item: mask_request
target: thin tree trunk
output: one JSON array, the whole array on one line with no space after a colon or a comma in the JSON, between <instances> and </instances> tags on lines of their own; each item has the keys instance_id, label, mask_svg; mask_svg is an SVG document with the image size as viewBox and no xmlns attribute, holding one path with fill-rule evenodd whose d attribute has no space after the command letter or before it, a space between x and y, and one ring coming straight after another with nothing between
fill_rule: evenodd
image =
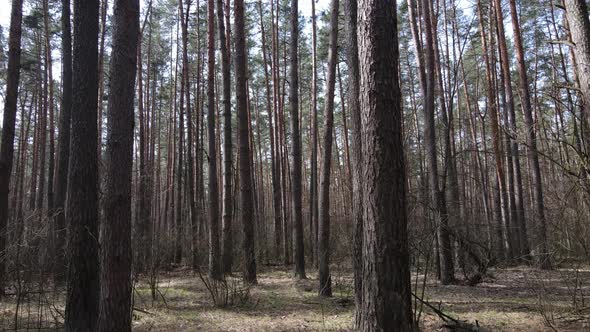
<instances>
[{"instance_id":1,"label":"thin tree trunk","mask_svg":"<svg viewBox=\"0 0 590 332\"><path fill-rule=\"evenodd\" d=\"M422 9L424 24L424 30L426 38L424 45L424 53L426 77L426 90L424 95L425 131L424 135L426 146L426 151L429 173L430 200L436 209L437 217L437 228L439 248L441 272L441 283L448 284L454 282L454 267L448 221L448 214L444 194L439 187L439 179L437 161L435 125L434 115L435 111L435 87L436 83L435 78L436 65L435 60L435 41L433 35L433 17L428 0L422 0Z\"/></svg>"},{"instance_id":2,"label":"thin tree trunk","mask_svg":"<svg viewBox=\"0 0 590 332\"><path fill-rule=\"evenodd\" d=\"M318 137L317 82L317 30L315 10L315 0L311 0L312 4L312 89L312 119L311 142L311 163L310 192L310 243L312 247L312 253L311 258L312 264L317 256L317 227L319 210L318 209L318 189L317 185L318 171Z\"/></svg>"},{"instance_id":3,"label":"thin tree trunk","mask_svg":"<svg viewBox=\"0 0 590 332\"><path fill-rule=\"evenodd\" d=\"M219 228L219 196L217 170L217 151L215 127L216 118L215 117L215 10L214 12L215 0L209 0L207 8L208 10L208 85L207 89L208 103L208 113L207 117L208 133L208 153L209 175L209 273L210 277L214 279L221 279L222 273L220 261Z\"/></svg>"},{"instance_id":4,"label":"thin tree trunk","mask_svg":"<svg viewBox=\"0 0 590 332\"><path fill-rule=\"evenodd\" d=\"M217 10L218 26L221 54L221 63L223 90L224 144L223 167L223 206L222 235L223 239L222 244L222 268L224 273L231 273L233 262L233 249L232 226L233 213L232 180L232 161L233 155L231 103L231 86L230 57L224 19L224 8L222 0L217 0ZM229 4L229 0L226 0Z\"/></svg>"},{"instance_id":5,"label":"thin tree trunk","mask_svg":"<svg viewBox=\"0 0 590 332\"><path fill-rule=\"evenodd\" d=\"M357 36L357 11L358 5L356 0L346 0L345 7L346 26L347 54L347 63L349 70L348 84L349 88L348 98L349 108L351 114L352 126L352 200L354 236L353 249L354 287L355 301L355 328L360 330L362 319L363 295L363 214L362 171L363 167L362 158L362 150L361 117L359 103L359 66Z\"/></svg>"},{"instance_id":6,"label":"thin tree trunk","mask_svg":"<svg viewBox=\"0 0 590 332\"><path fill-rule=\"evenodd\" d=\"M290 52L290 86L289 99L291 114L291 138L292 146L291 151L292 155L291 176L292 214L294 250L294 269L295 277L299 279L305 279L305 262L303 236L302 199L302 180L301 176L302 164L301 137L299 118L299 114L298 51L299 21L298 0L291 0L291 29Z\"/></svg>"},{"instance_id":7,"label":"thin tree trunk","mask_svg":"<svg viewBox=\"0 0 590 332\"><path fill-rule=\"evenodd\" d=\"M318 242L319 284L319 294L322 296L332 296L331 277L329 266L330 256L330 185L332 154L333 134L333 123L334 101L336 74L336 66L337 58L339 0L332 0L331 4L330 33L328 57L328 69L326 95L324 131L322 140L324 148L322 152L321 167L322 171L319 198Z\"/></svg>"},{"instance_id":8,"label":"thin tree trunk","mask_svg":"<svg viewBox=\"0 0 590 332\"><path fill-rule=\"evenodd\" d=\"M56 278L59 282L65 281L65 269L66 263L64 250L66 233L64 211L67 185L68 169L68 165L70 153L70 131L72 100L72 42L71 38L70 5L70 0L63 0L62 5L62 17L61 21L62 27L62 99L59 122L58 152L59 151L56 176L56 190L55 199L56 219L55 234L56 242L55 246L56 250L56 260L55 264Z\"/></svg>"}]
</instances>

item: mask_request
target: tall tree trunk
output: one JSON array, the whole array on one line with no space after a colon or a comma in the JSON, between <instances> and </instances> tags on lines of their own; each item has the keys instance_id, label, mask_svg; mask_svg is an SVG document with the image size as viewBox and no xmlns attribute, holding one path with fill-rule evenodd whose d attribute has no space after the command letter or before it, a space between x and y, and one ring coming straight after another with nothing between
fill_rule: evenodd
<instances>
[{"instance_id":1,"label":"tall tree trunk","mask_svg":"<svg viewBox=\"0 0 590 332\"><path fill-rule=\"evenodd\" d=\"M508 252L511 258L516 258L522 250L519 249L518 233L519 227L522 223L519 219L518 208L516 205L516 199L515 186L519 181L514 177L521 175L514 172L519 166L515 163L519 162L518 153L518 145L514 139L508 139L506 144L508 161L507 165L508 175L508 192L510 203L510 217L505 219L507 220L506 234L510 250ZM504 93L506 104L505 111L507 115L514 114L515 110L513 94L510 77L510 64L508 54L504 29L504 22L501 4L500 0L494 0L495 13L497 24L498 45L500 57L502 82L504 85ZM516 128L515 124L510 124L512 128Z\"/></svg>"},{"instance_id":2,"label":"tall tree trunk","mask_svg":"<svg viewBox=\"0 0 590 332\"><path fill-rule=\"evenodd\" d=\"M212 279L219 279L222 277L222 273L220 261L219 228L219 195L217 171L217 151L216 147L215 118L215 10L215 0L209 0L207 8L208 12L208 85L207 89L208 103L208 113L207 117L208 131L208 154L209 176L209 260L209 274Z\"/></svg>"},{"instance_id":3,"label":"tall tree trunk","mask_svg":"<svg viewBox=\"0 0 590 332\"><path fill-rule=\"evenodd\" d=\"M348 85L349 89L348 96L348 102L352 123L352 200L354 236L353 249L354 287L355 299L355 328L360 329L362 320L363 294L363 207L362 176L363 176L362 149L361 118L359 103L359 65L357 35L357 7L358 5L356 0L346 0L345 14L346 20L346 40L348 40L347 48L347 63L349 70Z\"/></svg>"},{"instance_id":4,"label":"tall tree trunk","mask_svg":"<svg viewBox=\"0 0 590 332\"><path fill-rule=\"evenodd\" d=\"M177 157L176 192L176 211L175 218L176 232L174 256L174 261L177 265L182 263L184 230L183 223L183 192L185 188L183 187L184 163L184 105L185 89L187 88L185 85L184 75L181 76L178 116L178 130ZM184 19L182 10L180 10L181 2L179 2L179 15L181 23ZM184 72L184 66L180 69Z\"/></svg>"},{"instance_id":5,"label":"tall tree trunk","mask_svg":"<svg viewBox=\"0 0 590 332\"><path fill-rule=\"evenodd\" d=\"M146 13L145 20L141 30L138 34L137 58L136 62L138 66L136 70L137 74L139 133L139 184L138 203L136 212L137 224L137 231L139 240L138 247L138 259L135 264L137 272L144 272L149 269L151 252L151 244L148 240L151 226L149 197L148 175L147 146L148 145L147 122L145 119L145 113L143 95L143 66L142 45L143 33L148 17L151 17L150 13ZM148 76L147 80L149 83L149 59L148 62ZM149 10L151 6L151 1L148 9Z\"/></svg>"},{"instance_id":6,"label":"tall tree trunk","mask_svg":"<svg viewBox=\"0 0 590 332\"><path fill-rule=\"evenodd\" d=\"M232 169L233 165L232 161L233 155L231 101L231 86L230 57L226 33L224 17L224 8L222 0L217 0L217 11L219 38L220 39L222 79L223 87L224 147L223 172L223 206L222 235L223 239L222 244L222 268L224 273L231 273L233 262L233 249L232 226L233 210L232 179Z\"/></svg>"},{"instance_id":7,"label":"tall tree trunk","mask_svg":"<svg viewBox=\"0 0 590 332\"><path fill-rule=\"evenodd\" d=\"M454 264L453 260L447 209L446 205L444 192L439 189L439 178L436 145L435 120L434 118L435 110L435 87L436 83L435 40L433 34L433 15L428 0L422 0L422 9L424 24L424 30L426 39L424 43L424 64L426 75L426 89L424 95L424 112L425 120L424 133L429 173L430 200L434 207L437 215L437 227L441 273L441 283L448 284L454 282Z\"/></svg>"},{"instance_id":8,"label":"tall tree trunk","mask_svg":"<svg viewBox=\"0 0 590 332\"><path fill-rule=\"evenodd\" d=\"M3 120L2 135L0 149L0 252L4 252L6 247L7 233L7 224L9 215L8 202L10 179L13 164L14 150L15 125L17 108L18 90L20 75L21 42L22 26L22 0L13 0L12 4L10 24L7 74L5 101L3 111ZM4 258L0 260L0 295L4 295L4 289L6 281L6 262Z\"/></svg>"},{"instance_id":9,"label":"tall tree trunk","mask_svg":"<svg viewBox=\"0 0 590 332\"><path fill-rule=\"evenodd\" d=\"M99 0L74 0L73 80L73 98L72 109L77 111L72 113L71 140L71 152L69 164L66 215L69 236L68 247L69 253L68 290L66 298L65 325L66 331L89 331L95 330L99 311L99 268L98 245L98 173L97 140L98 58L98 22Z\"/></svg>"},{"instance_id":10,"label":"tall tree trunk","mask_svg":"<svg viewBox=\"0 0 590 332\"><path fill-rule=\"evenodd\" d=\"M272 193L273 210L274 230L274 242L275 256L278 260L280 256L281 246L281 235L282 231L281 227L280 206L280 186L277 172L277 168L274 125L273 121L274 105L271 100L271 95L270 80L268 72L268 63L266 45L266 35L263 20L263 14L262 1L259 0L258 4L260 13L260 22L263 62L265 79L268 119L269 135L271 154L271 171ZM273 72L273 82L274 80L274 70ZM273 67L271 63L271 70Z\"/></svg>"},{"instance_id":11,"label":"tall tree trunk","mask_svg":"<svg viewBox=\"0 0 590 332\"><path fill-rule=\"evenodd\" d=\"M311 255L312 264L317 256L317 238L318 208L318 179L318 137L317 82L317 30L315 10L315 0L311 0L312 16L312 97L312 119L311 142L311 154L310 201L310 245L312 246ZM356 13L355 16L355 23L356 21Z\"/></svg>"},{"instance_id":12,"label":"tall tree trunk","mask_svg":"<svg viewBox=\"0 0 590 332\"><path fill-rule=\"evenodd\" d=\"M72 99L72 50L70 12L70 0L62 0L62 16L61 20L62 28L62 98L59 122L58 152L59 151L56 176L56 184L55 205L56 213L55 234L56 242L55 246L56 250L56 256L55 271L57 272L56 279L61 282L65 279L65 269L66 263L64 249L66 233L64 212L67 184L68 166L70 151L70 130Z\"/></svg>"},{"instance_id":13,"label":"tall tree trunk","mask_svg":"<svg viewBox=\"0 0 590 332\"><path fill-rule=\"evenodd\" d=\"M237 104L238 124L239 162L240 204L242 211L241 215L244 235L243 242L244 268L243 275L244 281L250 284L254 284L257 282L256 269L254 235L254 205L252 193L252 182L250 158L250 148L248 134L247 85L246 58L246 39L244 13L244 0L234 0L235 44L236 93Z\"/></svg>"},{"instance_id":14,"label":"tall tree trunk","mask_svg":"<svg viewBox=\"0 0 590 332\"><path fill-rule=\"evenodd\" d=\"M364 231L363 252L363 280L370 281L363 283L363 299L361 327L363 331L413 331L408 247L407 238L406 185L405 175L402 130L402 111L398 67L399 55L397 35L397 23L395 2L379 0L360 0L358 9L359 15L358 45L360 70L360 105L363 110L361 122L362 130L363 190Z\"/></svg>"},{"instance_id":15,"label":"tall tree trunk","mask_svg":"<svg viewBox=\"0 0 590 332\"><path fill-rule=\"evenodd\" d=\"M45 53L43 52L41 36L39 35L37 42L39 75L40 77L39 83L40 91L42 96L39 100L39 121L36 125L36 129L38 132L38 156L39 160L38 177L38 183L35 208L39 211L38 216L42 219L44 206L46 174L46 159L47 137L48 90L48 79L47 70L48 66L47 59L44 57ZM41 67L41 63L43 63L43 68Z\"/></svg>"},{"instance_id":16,"label":"tall tree trunk","mask_svg":"<svg viewBox=\"0 0 590 332\"><path fill-rule=\"evenodd\" d=\"M294 269L295 277L301 279L305 279L305 262L303 236L302 199L302 180L301 176L302 166L301 135L299 119L299 106L298 59L299 14L298 9L298 0L291 0L291 29L290 52L290 88L289 97L291 116L291 139L292 144L291 151L292 155L291 176L292 214L294 250Z\"/></svg>"},{"instance_id":17,"label":"tall tree trunk","mask_svg":"<svg viewBox=\"0 0 590 332\"><path fill-rule=\"evenodd\" d=\"M188 191L188 196L187 196L190 218L191 235L198 222L197 219L197 208L195 198L194 165L193 154L193 126L192 122L193 116L193 110L191 106L189 63L188 54L188 30L190 14L191 0L186 0L186 10L181 12L183 19L183 27L182 31L183 45L183 77L185 88L185 93L187 120L187 147L186 151L187 157L187 175L186 184ZM192 240L191 253L189 257L191 267L196 268L198 264L198 249ZM182 8L183 2L182 0L178 2Z\"/></svg>"},{"instance_id":18,"label":"tall tree trunk","mask_svg":"<svg viewBox=\"0 0 590 332\"><path fill-rule=\"evenodd\" d=\"M328 67L325 110L324 114L325 120L324 124L323 145L321 164L322 171L319 198L318 240L319 283L319 294L322 296L332 296L330 268L329 270L330 254L330 182L332 157L334 97L335 92L336 70L336 64L338 57L338 28L339 0L332 0L331 5L330 28L330 34L328 56Z\"/></svg>"},{"instance_id":19,"label":"tall tree trunk","mask_svg":"<svg viewBox=\"0 0 590 332\"><path fill-rule=\"evenodd\" d=\"M97 331L131 331L131 300L132 290L131 271L132 261L131 238L131 210L134 120L134 90L138 59L137 54L139 27L139 0L117 0L114 5L113 53L109 70L112 74L110 80L110 88L118 93L109 93L108 108L108 128L106 148L106 165L105 176L106 180L104 202L104 219L101 230L101 263L100 282L101 292L99 308L100 312Z\"/></svg>"},{"instance_id":20,"label":"tall tree trunk","mask_svg":"<svg viewBox=\"0 0 590 332\"><path fill-rule=\"evenodd\" d=\"M491 57L488 53L491 52L488 46L487 34L484 26L483 17L483 9L480 1L478 0L477 8L479 19L479 26L481 37L481 42L482 52L486 68L487 90L487 105L490 112L489 116L491 124L492 143L495 157L496 169L496 176L498 184L498 189L501 194L504 190L504 167L498 120L498 112L496 100L496 95L495 84L493 74L493 67ZM498 223L496 228L497 236L494 247L495 253L499 258L503 258L505 253L503 246L502 216L501 211L497 211L501 213L496 215L496 219ZM500 210L502 210L502 204L500 203Z\"/></svg>"},{"instance_id":21,"label":"tall tree trunk","mask_svg":"<svg viewBox=\"0 0 590 332\"><path fill-rule=\"evenodd\" d=\"M54 100L53 77L51 49L51 36L50 32L48 0L44 0L43 4L44 10L45 49L46 67L48 86L48 98L49 120L49 143L48 168L47 197L48 216L53 216L53 207L54 191L53 187L54 181L54 166L55 146L54 113Z\"/></svg>"}]
</instances>

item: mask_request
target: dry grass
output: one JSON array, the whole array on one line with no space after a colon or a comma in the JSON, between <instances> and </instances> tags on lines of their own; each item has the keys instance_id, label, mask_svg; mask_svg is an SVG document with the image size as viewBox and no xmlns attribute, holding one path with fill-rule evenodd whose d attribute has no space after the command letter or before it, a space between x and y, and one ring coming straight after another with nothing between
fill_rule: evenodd
<instances>
[{"instance_id":1,"label":"dry grass","mask_svg":"<svg viewBox=\"0 0 590 332\"><path fill-rule=\"evenodd\" d=\"M309 280L295 281L290 269L275 267L259 274L259 284L251 289L252 301L246 305L224 309L214 307L201 280L189 270L179 270L161 275L159 286L162 296L152 303L149 287L143 282L136 285L133 326L136 331L351 331L354 307L352 298L350 271L336 271L333 276L334 298L325 300L317 296L317 274L308 273ZM459 319L476 322L492 331L555 331L590 331L590 323L583 314L590 314L590 309L581 300L584 294L590 291L590 270L577 270L540 271L525 267L492 271L478 287L460 285L442 286L434 282L428 282L426 299L447 314ZM0 330L11 328L14 316L14 297L0 301ZM442 331L440 319L433 313L426 309L421 323L423 331ZM578 282L577 293L578 312L573 311L573 286Z\"/></svg>"},{"instance_id":2,"label":"dry grass","mask_svg":"<svg viewBox=\"0 0 590 332\"><path fill-rule=\"evenodd\" d=\"M197 330L206 331L300 331L304 330L319 331L350 331L353 311L353 303L351 297L336 296L332 299L322 299L317 296L315 279L296 281L291 278L291 271L277 269L260 274L258 280L259 284L251 289L252 300L249 304L239 307L223 309L213 307L204 286L198 277L187 271L180 274L176 272L162 278L160 285L168 306L162 301L158 301L152 306L148 288L138 287L136 305L146 309L150 314L136 312L134 323L134 331L193 331Z\"/></svg>"}]
</instances>

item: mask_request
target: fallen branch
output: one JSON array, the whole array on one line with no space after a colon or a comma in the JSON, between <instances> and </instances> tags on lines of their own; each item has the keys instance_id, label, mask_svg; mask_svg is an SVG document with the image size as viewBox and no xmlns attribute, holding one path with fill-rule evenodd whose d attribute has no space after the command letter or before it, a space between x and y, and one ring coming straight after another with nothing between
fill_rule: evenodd
<instances>
[{"instance_id":1,"label":"fallen branch","mask_svg":"<svg viewBox=\"0 0 590 332\"><path fill-rule=\"evenodd\" d=\"M150 315L152 315L153 317L154 313L149 312L143 309L135 307L133 307L133 311L135 311Z\"/></svg>"},{"instance_id":2,"label":"fallen branch","mask_svg":"<svg viewBox=\"0 0 590 332\"><path fill-rule=\"evenodd\" d=\"M427 301L426 301L412 293L415 298L429 308L442 319L446 323L442 326L446 328L450 331L454 331L475 332L490 332L490 330L480 327L477 320L474 325L465 321L462 321L451 316L445 313Z\"/></svg>"}]
</instances>

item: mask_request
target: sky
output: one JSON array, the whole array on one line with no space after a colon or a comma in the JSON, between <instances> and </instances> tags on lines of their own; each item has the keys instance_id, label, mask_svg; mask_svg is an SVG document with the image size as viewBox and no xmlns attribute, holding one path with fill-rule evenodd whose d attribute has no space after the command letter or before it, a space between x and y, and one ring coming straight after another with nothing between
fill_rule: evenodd
<instances>
[{"instance_id":1,"label":"sky","mask_svg":"<svg viewBox=\"0 0 590 332\"><path fill-rule=\"evenodd\" d=\"M316 1L316 12L328 9L330 1L328 0L299 0L299 9L302 14L307 17L311 17L311 1ZM11 2L10 0L0 0L0 25L7 28L10 20ZM113 0L109 0L109 4L113 2ZM144 0L141 0L143 5ZM108 7L112 8L112 5Z\"/></svg>"},{"instance_id":2,"label":"sky","mask_svg":"<svg viewBox=\"0 0 590 332\"><path fill-rule=\"evenodd\" d=\"M11 5L11 1L7 0L0 0L0 25L7 28L10 20Z\"/></svg>"}]
</instances>

